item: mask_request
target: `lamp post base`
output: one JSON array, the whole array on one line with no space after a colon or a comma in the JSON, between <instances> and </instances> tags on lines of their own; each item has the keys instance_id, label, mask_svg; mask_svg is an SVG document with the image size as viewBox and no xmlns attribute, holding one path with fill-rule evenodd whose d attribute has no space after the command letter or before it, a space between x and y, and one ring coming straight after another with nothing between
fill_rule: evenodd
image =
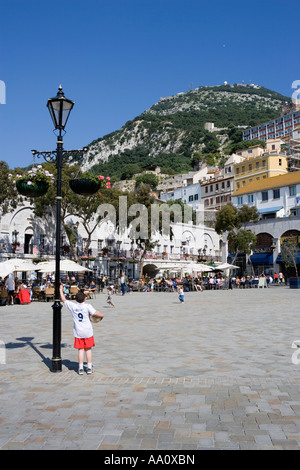
<instances>
[{"instance_id":1,"label":"lamp post base","mask_svg":"<svg viewBox=\"0 0 300 470\"><path fill-rule=\"evenodd\" d=\"M53 309L53 350L52 359L51 372L62 372L61 344L61 314L62 306L59 300L55 300L55 301L52 307ZM57 289L58 291L58 286Z\"/></svg>"},{"instance_id":2,"label":"lamp post base","mask_svg":"<svg viewBox=\"0 0 300 470\"><path fill-rule=\"evenodd\" d=\"M51 367L51 372L61 372L62 370L62 359L60 358L52 358Z\"/></svg>"}]
</instances>

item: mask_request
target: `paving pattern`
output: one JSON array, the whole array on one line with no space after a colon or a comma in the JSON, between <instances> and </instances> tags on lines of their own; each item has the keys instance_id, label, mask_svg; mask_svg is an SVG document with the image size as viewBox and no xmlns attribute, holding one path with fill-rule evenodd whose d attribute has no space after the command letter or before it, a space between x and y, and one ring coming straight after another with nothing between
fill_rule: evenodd
<instances>
[{"instance_id":1,"label":"paving pattern","mask_svg":"<svg viewBox=\"0 0 300 470\"><path fill-rule=\"evenodd\" d=\"M67 310L63 307L62 332L62 347L63 369L61 373L52 373L50 369L52 350L52 303L36 302L26 305L7 306L0 309L0 450L68 449L106 450L213 450L300 449L300 365L296 349L292 348L292 343L300 338L299 292L285 287L224 291L186 292L184 304L180 304L176 293L135 293L114 297L115 309L106 306L106 295L100 294L89 302L105 315L103 322L93 325L96 346L93 350L94 375L77 375L77 352L73 349L72 319Z\"/></svg>"}]
</instances>

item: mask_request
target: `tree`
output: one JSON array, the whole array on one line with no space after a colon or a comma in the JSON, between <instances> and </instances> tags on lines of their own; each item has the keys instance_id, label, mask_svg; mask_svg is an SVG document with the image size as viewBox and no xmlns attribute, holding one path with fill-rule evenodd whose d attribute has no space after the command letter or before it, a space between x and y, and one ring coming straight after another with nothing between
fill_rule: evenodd
<instances>
[{"instance_id":1,"label":"tree","mask_svg":"<svg viewBox=\"0 0 300 470\"><path fill-rule=\"evenodd\" d=\"M298 238L296 235L291 235L287 237L286 237L283 242L281 247L281 251L280 255L282 260L285 265L286 268L292 268L292 266L295 270L296 277L298 278L297 260L297 256L299 251L299 247Z\"/></svg>"},{"instance_id":2,"label":"tree","mask_svg":"<svg viewBox=\"0 0 300 470\"><path fill-rule=\"evenodd\" d=\"M142 171L141 166L135 163L129 163L123 167L120 180L130 180L136 174L140 173Z\"/></svg>"},{"instance_id":3,"label":"tree","mask_svg":"<svg viewBox=\"0 0 300 470\"><path fill-rule=\"evenodd\" d=\"M80 219L87 234L87 239L84 247L84 251L87 255L91 241L91 237L97 226L101 218L97 217L97 208L103 202L109 202L110 190L101 187L101 195L97 193L88 197L83 197L73 192L69 186L69 180L76 177L80 177L81 173L80 167L75 165L64 165L62 172L62 178L63 182L62 187L61 214L61 223L68 239L71 251L71 256L77 260L77 252L76 248L77 240L75 225L71 223L71 217L74 216ZM56 185L52 185L45 196L38 198L34 200L34 214L45 219L49 214L53 214L55 208L56 194ZM56 176L55 172L51 166L54 176Z\"/></svg>"},{"instance_id":4,"label":"tree","mask_svg":"<svg viewBox=\"0 0 300 470\"><path fill-rule=\"evenodd\" d=\"M1 189L0 194L0 218L7 213L12 211L17 208L20 203L22 203L23 199L17 192L15 186L14 179L14 175L22 171L18 169L11 171L8 166L6 162L0 160L0 185Z\"/></svg>"},{"instance_id":5,"label":"tree","mask_svg":"<svg viewBox=\"0 0 300 470\"><path fill-rule=\"evenodd\" d=\"M249 255L255 246L257 238L251 231L245 230L247 223L253 222L256 223L259 217L257 210L254 206L248 206L244 205L239 209L235 207L231 204L227 204L217 213L215 229L218 234L222 234L227 232L227 238L230 245L230 248L234 254L233 265L239 252L244 252Z\"/></svg>"},{"instance_id":6,"label":"tree","mask_svg":"<svg viewBox=\"0 0 300 470\"><path fill-rule=\"evenodd\" d=\"M157 186L159 181L157 176L155 174L151 173L146 173L142 175L141 175L136 178L136 187L137 187L142 183L150 186L151 190L155 190Z\"/></svg>"},{"instance_id":7,"label":"tree","mask_svg":"<svg viewBox=\"0 0 300 470\"><path fill-rule=\"evenodd\" d=\"M147 208L147 221L148 225L147 228L142 231L143 235L139 236L135 236L134 239L141 254L140 259L139 276L140 280L142 278L144 259L146 255L147 251L152 251L158 242L151 238L151 205L154 203L155 199L154 197L150 195L150 186L146 184L141 183L136 191L131 193L134 203L140 204ZM133 219L129 217L128 220L129 226ZM129 231L129 235L133 236L132 235Z\"/></svg>"}]
</instances>

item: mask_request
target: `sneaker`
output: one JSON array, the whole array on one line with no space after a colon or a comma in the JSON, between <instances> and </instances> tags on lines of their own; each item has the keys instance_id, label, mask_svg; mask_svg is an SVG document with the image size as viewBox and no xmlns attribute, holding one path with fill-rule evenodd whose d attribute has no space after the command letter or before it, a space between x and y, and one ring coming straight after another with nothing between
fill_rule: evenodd
<instances>
[{"instance_id":1,"label":"sneaker","mask_svg":"<svg viewBox=\"0 0 300 470\"><path fill-rule=\"evenodd\" d=\"M88 368L87 371L88 376L89 375L93 373L93 368Z\"/></svg>"},{"instance_id":2,"label":"sneaker","mask_svg":"<svg viewBox=\"0 0 300 470\"><path fill-rule=\"evenodd\" d=\"M79 369L78 372L79 375L83 375L84 374L84 370L83 369Z\"/></svg>"}]
</instances>

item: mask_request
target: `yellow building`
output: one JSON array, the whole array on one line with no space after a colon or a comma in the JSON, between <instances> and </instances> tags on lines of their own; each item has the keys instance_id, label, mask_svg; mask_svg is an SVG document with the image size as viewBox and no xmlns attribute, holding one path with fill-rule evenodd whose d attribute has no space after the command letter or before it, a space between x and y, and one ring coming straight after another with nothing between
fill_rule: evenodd
<instances>
[{"instance_id":1,"label":"yellow building","mask_svg":"<svg viewBox=\"0 0 300 470\"><path fill-rule=\"evenodd\" d=\"M288 161L285 155L282 155L274 146L274 149L270 146L262 153L252 157L245 158L245 160L234 165L234 170L235 190L238 190L250 183L271 177L282 175L288 173Z\"/></svg>"}]
</instances>

